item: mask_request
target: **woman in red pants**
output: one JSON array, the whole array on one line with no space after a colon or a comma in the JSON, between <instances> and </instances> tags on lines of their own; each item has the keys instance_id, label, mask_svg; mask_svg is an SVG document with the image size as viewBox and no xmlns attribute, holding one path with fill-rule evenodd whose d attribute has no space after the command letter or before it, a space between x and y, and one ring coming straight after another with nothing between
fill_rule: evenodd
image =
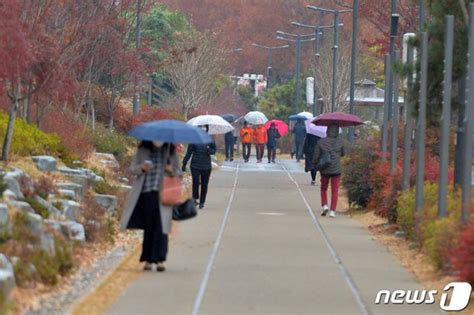
<instances>
[{"instance_id":1,"label":"woman in red pants","mask_svg":"<svg viewBox=\"0 0 474 315\"><path fill-rule=\"evenodd\" d=\"M322 216L326 216L328 212L330 217L335 217L338 199L338 192L340 184L340 180L342 171L341 162L341 158L345 153L343 144L341 139L339 139L339 125L330 125L327 130L327 138L320 139L316 146L313 158L313 165L321 172L321 190ZM329 208L328 205L327 191L329 187L329 182L331 185L331 203ZM326 160L327 163L321 168L322 160Z\"/></svg>"}]
</instances>

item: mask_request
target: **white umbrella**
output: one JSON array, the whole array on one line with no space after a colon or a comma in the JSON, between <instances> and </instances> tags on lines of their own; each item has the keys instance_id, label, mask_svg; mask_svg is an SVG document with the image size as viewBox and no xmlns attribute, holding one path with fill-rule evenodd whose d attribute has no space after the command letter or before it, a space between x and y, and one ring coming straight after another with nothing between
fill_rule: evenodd
<instances>
[{"instance_id":1,"label":"white umbrella","mask_svg":"<svg viewBox=\"0 0 474 315\"><path fill-rule=\"evenodd\" d=\"M209 135L224 134L233 131L234 127L228 122L220 116L214 115L200 115L188 121L187 124L196 126L200 126L209 125Z\"/></svg>"},{"instance_id":2,"label":"white umbrella","mask_svg":"<svg viewBox=\"0 0 474 315\"><path fill-rule=\"evenodd\" d=\"M312 113L307 112L303 111L305 112L302 112L296 115L301 116L302 116L306 118L306 119L310 119L314 117Z\"/></svg>"},{"instance_id":3,"label":"white umbrella","mask_svg":"<svg viewBox=\"0 0 474 315\"><path fill-rule=\"evenodd\" d=\"M253 111L248 113L244 116L244 118L249 124L256 125L261 125L265 124L268 120L266 116L262 113L257 111Z\"/></svg>"},{"instance_id":4,"label":"white umbrella","mask_svg":"<svg viewBox=\"0 0 474 315\"><path fill-rule=\"evenodd\" d=\"M317 136L321 138L326 138L327 136L327 127L325 126L320 126L314 125L309 119L305 121L306 131L309 135L310 134ZM342 133L342 130L343 129L339 128L339 133Z\"/></svg>"}]
</instances>

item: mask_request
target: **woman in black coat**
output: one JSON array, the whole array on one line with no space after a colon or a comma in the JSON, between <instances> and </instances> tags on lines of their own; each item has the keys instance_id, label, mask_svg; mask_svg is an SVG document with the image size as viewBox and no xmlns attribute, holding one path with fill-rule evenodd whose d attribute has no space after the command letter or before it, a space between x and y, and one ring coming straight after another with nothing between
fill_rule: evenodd
<instances>
[{"instance_id":1,"label":"woman in black coat","mask_svg":"<svg viewBox=\"0 0 474 315\"><path fill-rule=\"evenodd\" d=\"M199 204L199 209L203 209L205 204L208 188L208 186L212 170L211 155L216 154L216 145L213 141L211 144L191 144L188 146L186 154L183 160L182 167L183 173L186 169L186 165L191 158L190 168L191 166L192 183L192 191L196 204ZM209 129L208 126L201 126L207 133ZM201 191L198 190L200 185Z\"/></svg>"},{"instance_id":2,"label":"woman in black coat","mask_svg":"<svg viewBox=\"0 0 474 315\"><path fill-rule=\"evenodd\" d=\"M311 185L315 185L316 178L317 172L314 168L313 163L313 157L315 148L321 138L317 136L311 134L307 134L305 140L303 148L303 151L305 155L305 172L310 172L311 174Z\"/></svg>"}]
</instances>

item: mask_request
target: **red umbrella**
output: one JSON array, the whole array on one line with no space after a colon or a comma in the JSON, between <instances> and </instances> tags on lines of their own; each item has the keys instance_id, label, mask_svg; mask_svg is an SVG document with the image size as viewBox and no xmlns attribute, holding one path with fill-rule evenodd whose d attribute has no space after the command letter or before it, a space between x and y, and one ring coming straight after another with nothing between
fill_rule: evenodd
<instances>
[{"instance_id":1,"label":"red umbrella","mask_svg":"<svg viewBox=\"0 0 474 315\"><path fill-rule=\"evenodd\" d=\"M281 137L283 137L287 134L289 130L289 126L284 122L280 120L270 120L272 121L268 121L265 125L266 130L270 129L270 128L272 124L275 124L276 129L279 131Z\"/></svg>"},{"instance_id":2,"label":"red umbrella","mask_svg":"<svg viewBox=\"0 0 474 315\"><path fill-rule=\"evenodd\" d=\"M344 127L355 126L364 124L364 122L357 116L351 114L340 112L335 112L331 113L326 113L319 116L312 120L312 123L316 125L323 126L337 125L340 127Z\"/></svg>"}]
</instances>

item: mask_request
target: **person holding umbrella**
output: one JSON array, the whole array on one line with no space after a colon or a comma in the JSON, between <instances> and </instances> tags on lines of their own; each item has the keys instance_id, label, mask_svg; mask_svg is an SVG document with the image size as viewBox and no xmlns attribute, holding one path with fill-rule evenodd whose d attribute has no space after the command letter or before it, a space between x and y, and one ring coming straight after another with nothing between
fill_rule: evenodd
<instances>
[{"instance_id":1,"label":"person holding umbrella","mask_svg":"<svg viewBox=\"0 0 474 315\"><path fill-rule=\"evenodd\" d=\"M277 142L281 137L281 136L274 122L270 123L270 127L267 131L267 145L268 163L277 163L275 162L276 156L276 152Z\"/></svg>"},{"instance_id":2,"label":"person holding umbrella","mask_svg":"<svg viewBox=\"0 0 474 315\"><path fill-rule=\"evenodd\" d=\"M226 132L224 137L225 143L225 151L226 161L232 161L235 159L233 158L234 152L234 143L235 145L237 139L235 135L236 130L235 129L232 131ZM234 115L230 114L224 114L226 115L222 115L222 118L231 124L235 122L236 118Z\"/></svg>"},{"instance_id":3,"label":"person holding umbrella","mask_svg":"<svg viewBox=\"0 0 474 315\"><path fill-rule=\"evenodd\" d=\"M226 158L225 161L232 161L234 160L233 155L234 157L234 142L235 140L234 133L233 131L229 131L224 135L225 145L225 154Z\"/></svg>"},{"instance_id":4,"label":"person holding umbrella","mask_svg":"<svg viewBox=\"0 0 474 315\"><path fill-rule=\"evenodd\" d=\"M297 161L299 163L303 156L303 147L306 135L306 129L304 125L303 120L298 120L293 129L292 132L294 135L295 153Z\"/></svg>"},{"instance_id":5,"label":"person holding umbrella","mask_svg":"<svg viewBox=\"0 0 474 315\"><path fill-rule=\"evenodd\" d=\"M257 155L257 163L261 163L264 155L264 150L266 142L267 144L268 139L267 135L267 131L264 125L258 125L255 130L255 143Z\"/></svg>"},{"instance_id":6,"label":"person holding umbrella","mask_svg":"<svg viewBox=\"0 0 474 315\"><path fill-rule=\"evenodd\" d=\"M321 175L321 194L322 216L326 216L329 211L329 217L335 217L338 200L338 194L342 170L341 163L341 159L345 154L344 147L342 141L339 137L339 127L345 127L363 124L362 120L357 116L345 113L334 112L321 115L314 119L312 123L318 126L328 126L327 131L327 137L320 140L315 148L313 160L313 164L315 169L320 171ZM327 191L329 187L329 182L331 185L331 203L329 209L328 204Z\"/></svg>"},{"instance_id":7,"label":"person holding umbrella","mask_svg":"<svg viewBox=\"0 0 474 315\"><path fill-rule=\"evenodd\" d=\"M251 147L254 137L254 130L250 127L249 127L247 122L245 120L244 122L244 126L240 131L240 135L242 146L242 151L244 162L247 163L251 154Z\"/></svg>"},{"instance_id":8,"label":"person holding umbrella","mask_svg":"<svg viewBox=\"0 0 474 315\"><path fill-rule=\"evenodd\" d=\"M190 144L187 149L187 151L182 163L182 171L185 172L188 161L191 160L192 190L193 197L196 203L199 204L199 209L203 209L205 205L210 177L212 170L211 155L216 154L216 146L214 142L207 144ZM209 132L209 125L200 126L204 131Z\"/></svg>"},{"instance_id":9,"label":"person holding umbrella","mask_svg":"<svg viewBox=\"0 0 474 315\"><path fill-rule=\"evenodd\" d=\"M160 205L160 192L165 171L180 175L179 163L174 144L191 142L202 143L208 143L212 141L211 137L195 127L189 126L182 122L170 120L164 120L141 124L130 131L129 135L141 140L130 168L131 173L136 177L127 200L127 204L122 214L120 225L122 230L129 229L140 229L144 230L140 261L145 263L144 270L152 270L154 263L157 271L165 271L164 263L167 257L168 247L168 235L171 230L173 207Z\"/></svg>"},{"instance_id":10,"label":"person holding umbrella","mask_svg":"<svg viewBox=\"0 0 474 315\"><path fill-rule=\"evenodd\" d=\"M345 155L344 147L341 139L339 139L339 125L330 125L327 130L327 137L323 139L319 140L314 150L313 164L315 170L319 170L321 174L321 192L322 216L326 216L328 212L330 217L335 217L335 213L338 201L338 194L342 170L341 163L341 157ZM329 209L328 204L327 191L329 187L329 182L331 185L331 203Z\"/></svg>"}]
</instances>

